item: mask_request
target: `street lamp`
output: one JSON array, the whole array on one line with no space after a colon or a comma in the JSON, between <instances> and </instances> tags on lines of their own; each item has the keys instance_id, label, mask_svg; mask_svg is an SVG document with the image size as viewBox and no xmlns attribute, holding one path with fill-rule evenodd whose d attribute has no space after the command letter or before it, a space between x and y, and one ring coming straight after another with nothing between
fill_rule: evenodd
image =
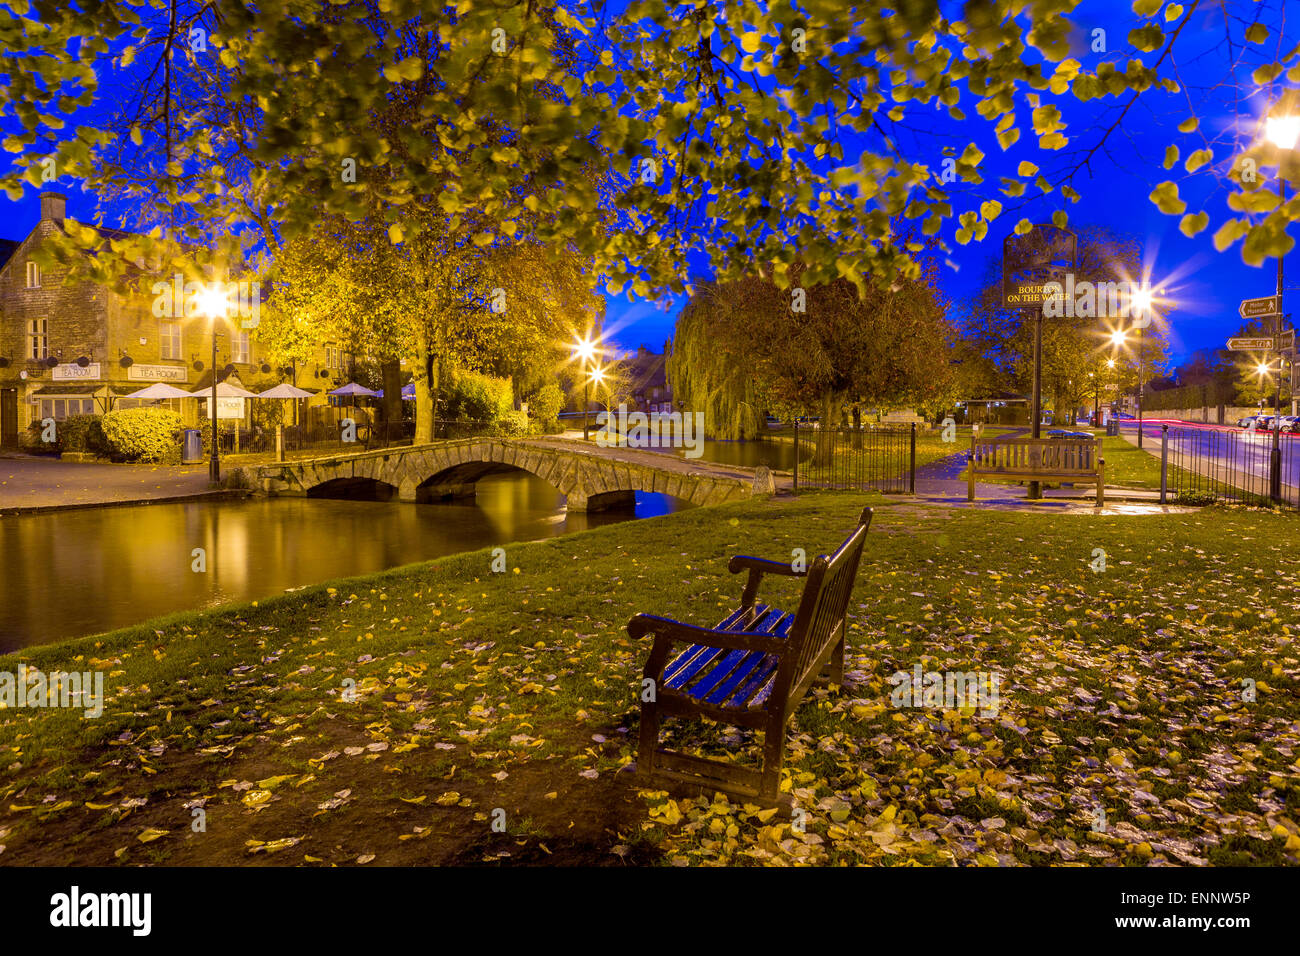
<instances>
[{"instance_id":1,"label":"street lamp","mask_svg":"<svg viewBox=\"0 0 1300 956\"><path fill-rule=\"evenodd\" d=\"M220 482L217 406L217 321L225 317L229 305L228 292L222 290L220 281L207 286L201 286L196 296L199 313L210 320L212 327L212 381L210 401L211 423L212 427L209 474L210 484L217 486Z\"/></svg>"},{"instance_id":2,"label":"street lamp","mask_svg":"<svg viewBox=\"0 0 1300 956\"><path fill-rule=\"evenodd\" d=\"M1280 150L1290 151L1295 149L1300 139L1300 116L1281 115L1269 117L1266 121L1265 135L1268 140ZM1284 316L1283 307L1283 253L1278 252L1276 291L1277 313L1274 319L1274 347L1279 359L1279 371L1275 380L1274 415L1280 416L1281 355L1279 348ZM1273 441L1270 466L1270 496L1274 503L1281 500L1281 471L1280 428L1273 428ZM1279 206L1286 203L1286 179L1283 173L1283 160L1278 158Z\"/></svg>"}]
</instances>

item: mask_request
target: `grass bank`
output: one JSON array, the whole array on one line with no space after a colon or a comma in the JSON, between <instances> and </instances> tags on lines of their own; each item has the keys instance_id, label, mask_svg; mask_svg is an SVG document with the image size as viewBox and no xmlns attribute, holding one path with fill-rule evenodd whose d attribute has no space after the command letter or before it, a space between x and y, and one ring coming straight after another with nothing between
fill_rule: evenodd
<instances>
[{"instance_id":1,"label":"grass bank","mask_svg":"<svg viewBox=\"0 0 1300 956\"><path fill-rule=\"evenodd\" d=\"M488 550L306 589L265 602L173 617L0 659L0 673L24 663L43 671L104 669L109 699L98 720L68 710L0 709L0 864L845 863L1279 864L1300 860L1298 592L1300 557L1287 543L1298 529L1296 516L1218 508L1191 514L1134 517L986 512L850 494L822 494L701 509L507 548L507 572L494 575ZM792 719L786 784L809 817L803 831L751 805L638 791L633 774L639 681L648 646L627 639L622 625L640 610L710 625L736 602L742 582L725 573L725 558L736 551L780 558L834 547L866 502L878 507L851 607L847 687L813 694ZM1000 680L997 712L893 706L891 676L921 666L924 672L987 672ZM677 744L701 752L753 758L756 741L736 729L686 725ZM763 597L789 603L796 583L773 581Z\"/></svg>"}]
</instances>

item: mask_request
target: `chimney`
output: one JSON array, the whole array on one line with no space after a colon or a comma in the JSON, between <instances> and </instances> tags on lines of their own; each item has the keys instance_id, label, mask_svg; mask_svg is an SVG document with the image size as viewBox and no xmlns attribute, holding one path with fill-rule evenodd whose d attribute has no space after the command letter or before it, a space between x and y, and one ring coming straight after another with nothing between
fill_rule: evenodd
<instances>
[{"instance_id":1,"label":"chimney","mask_svg":"<svg viewBox=\"0 0 1300 956\"><path fill-rule=\"evenodd\" d=\"M40 204L41 210L40 215L41 221L51 220L62 225L65 217L66 203L67 197L60 193L47 191L40 194Z\"/></svg>"}]
</instances>

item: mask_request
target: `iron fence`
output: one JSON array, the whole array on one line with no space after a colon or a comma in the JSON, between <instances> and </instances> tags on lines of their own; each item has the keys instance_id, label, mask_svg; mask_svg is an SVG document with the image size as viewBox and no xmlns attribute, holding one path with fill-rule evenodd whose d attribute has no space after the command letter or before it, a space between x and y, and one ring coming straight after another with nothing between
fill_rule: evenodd
<instances>
[{"instance_id":1,"label":"iron fence","mask_svg":"<svg viewBox=\"0 0 1300 956\"><path fill-rule=\"evenodd\" d=\"M1267 429L1250 430L1208 426L1161 424L1158 433L1148 423L1143 429L1148 443L1153 437L1160 442L1162 501L1223 499L1255 503L1277 502L1300 508L1300 434L1285 432L1276 435ZM1273 485L1275 436L1277 440L1277 485Z\"/></svg>"},{"instance_id":2,"label":"iron fence","mask_svg":"<svg viewBox=\"0 0 1300 956\"><path fill-rule=\"evenodd\" d=\"M887 493L915 493L916 425L863 425L859 427L823 427L821 423L803 424L795 422L792 435L795 451L793 485L796 492L800 487L842 490L875 490Z\"/></svg>"}]
</instances>

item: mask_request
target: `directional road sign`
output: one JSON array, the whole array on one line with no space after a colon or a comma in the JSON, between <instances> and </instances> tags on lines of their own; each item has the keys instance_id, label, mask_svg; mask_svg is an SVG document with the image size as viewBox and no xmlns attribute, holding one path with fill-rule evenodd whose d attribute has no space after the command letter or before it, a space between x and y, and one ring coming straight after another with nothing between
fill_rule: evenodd
<instances>
[{"instance_id":1,"label":"directional road sign","mask_svg":"<svg viewBox=\"0 0 1300 956\"><path fill-rule=\"evenodd\" d=\"M1267 351L1272 349L1273 341L1271 337L1237 337L1228 339L1227 344L1228 349L1236 351Z\"/></svg>"},{"instance_id":2,"label":"directional road sign","mask_svg":"<svg viewBox=\"0 0 1300 956\"><path fill-rule=\"evenodd\" d=\"M1279 314L1280 310L1280 305L1279 297L1275 295L1264 297L1245 299L1240 302L1239 311L1241 317L1247 319Z\"/></svg>"}]
</instances>

